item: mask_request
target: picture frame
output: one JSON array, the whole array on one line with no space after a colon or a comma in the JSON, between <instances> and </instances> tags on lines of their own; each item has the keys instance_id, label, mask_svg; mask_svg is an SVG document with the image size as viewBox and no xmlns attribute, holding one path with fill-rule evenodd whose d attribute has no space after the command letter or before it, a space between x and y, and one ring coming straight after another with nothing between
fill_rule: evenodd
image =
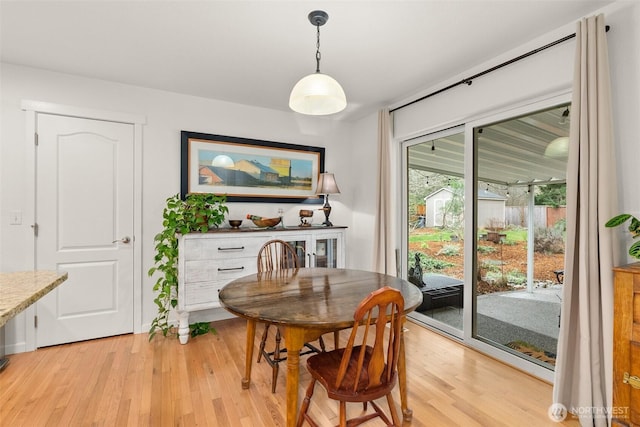
<instances>
[{"instance_id":1,"label":"picture frame","mask_svg":"<svg viewBox=\"0 0 640 427\"><path fill-rule=\"evenodd\" d=\"M317 147L187 131L182 130L181 135L181 198L191 193L201 193L226 194L228 202L260 202L322 204L322 198L315 194L320 173L324 172L325 152L324 147Z\"/></svg>"}]
</instances>

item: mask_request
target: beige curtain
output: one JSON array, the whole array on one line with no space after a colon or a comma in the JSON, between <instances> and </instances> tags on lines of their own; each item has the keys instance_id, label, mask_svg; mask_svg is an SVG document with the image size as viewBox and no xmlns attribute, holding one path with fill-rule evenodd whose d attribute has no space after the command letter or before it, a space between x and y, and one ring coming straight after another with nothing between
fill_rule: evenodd
<instances>
[{"instance_id":1,"label":"beige curtain","mask_svg":"<svg viewBox=\"0 0 640 427\"><path fill-rule=\"evenodd\" d=\"M378 170L376 210L374 236L374 270L381 273L396 275L395 244L395 234L393 233L392 208L394 207L391 198L391 189L390 160L392 156L390 141L391 141L391 117L388 109L379 110L378 117Z\"/></svg>"},{"instance_id":2,"label":"beige curtain","mask_svg":"<svg viewBox=\"0 0 640 427\"><path fill-rule=\"evenodd\" d=\"M570 145L567 172L567 234L564 285L554 387L554 405L563 405L568 411L578 415L582 426L608 426L607 409L611 404L612 342L613 247L612 233L603 227L617 207L614 164L608 56L603 15L582 19L578 24L576 35L577 43L571 112Z\"/></svg>"}]
</instances>

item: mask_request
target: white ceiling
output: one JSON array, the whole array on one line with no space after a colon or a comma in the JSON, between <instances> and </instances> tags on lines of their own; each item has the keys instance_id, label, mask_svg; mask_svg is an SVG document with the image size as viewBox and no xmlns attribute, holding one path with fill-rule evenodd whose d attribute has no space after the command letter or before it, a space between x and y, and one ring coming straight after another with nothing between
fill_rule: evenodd
<instances>
[{"instance_id":1,"label":"white ceiling","mask_svg":"<svg viewBox=\"0 0 640 427\"><path fill-rule=\"evenodd\" d=\"M321 9L329 13L329 21L321 29L321 71L334 77L343 85L349 103L345 111L334 116L338 120L352 120L396 102L552 30L578 19L611 2L567 0L455 1L240 1L115 1L9 1L0 2L1 60L5 62L237 103L288 111L288 93L299 78L315 71L315 29L306 18L310 10Z\"/></svg>"}]
</instances>

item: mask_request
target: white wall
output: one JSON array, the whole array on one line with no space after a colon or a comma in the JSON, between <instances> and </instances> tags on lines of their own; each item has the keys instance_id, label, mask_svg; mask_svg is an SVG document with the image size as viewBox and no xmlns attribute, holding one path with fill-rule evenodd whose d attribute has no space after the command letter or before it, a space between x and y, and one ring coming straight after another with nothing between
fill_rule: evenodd
<instances>
[{"instance_id":1,"label":"white wall","mask_svg":"<svg viewBox=\"0 0 640 427\"><path fill-rule=\"evenodd\" d=\"M29 248L33 238L31 228L33 213L27 211L28 200L34 198L25 182L27 150L33 150L32 140L25 135L25 112L21 110L21 100L34 100L91 109L130 113L146 116L146 123L143 127L142 192L142 230L138 231L136 241L142 245L142 265L140 269L142 285L142 325L148 325L155 315L152 290L153 282L145 273L152 265L154 253L153 237L161 228L161 215L166 197L179 192L180 174L180 131L185 130L322 147L326 148L326 169L335 173L342 194L332 197L332 222L337 225L351 226L350 195L353 191L351 183L342 172L348 161L343 154L344 147L349 145L347 126L328 119L305 117L292 113L245 106L155 90L84 78L2 63L1 74L2 101L1 188L0 201L2 209L0 221L1 253L0 269L4 272L33 269ZM285 208L285 225L299 224L298 210L303 206L298 204L229 203L229 217L242 218L248 213L264 216L276 216L279 207ZM23 314L6 325L7 352L19 351L25 342L26 320ZM22 225L9 225L9 211L21 210L24 216ZM314 218L315 222L323 222L322 212L318 211Z\"/></svg>"},{"instance_id":2,"label":"white wall","mask_svg":"<svg viewBox=\"0 0 640 427\"><path fill-rule=\"evenodd\" d=\"M629 3L625 2L626 7L617 8L606 15L606 22L612 26L611 30L608 34L609 57L611 66L612 98L614 130L614 136L616 144L616 160L618 168L618 179L617 188L620 212L631 213L640 218L640 191L638 191L638 154L640 150L639 124L640 120L640 4L635 2ZM623 243L621 253L626 254L631 242L629 234L623 226L615 230L620 236ZM627 256L626 262L636 261Z\"/></svg>"},{"instance_id":3,"label":"white wall","mask_svg":"<svg viewBox=\"0 0 640 427\"><path fill-rule=\"evenodd\" d=\"M463 84L424 100L400 109L394 112L394 138L404 140L430 132L466 122L480 115L496 111L523 102L570 88L572 79L574 43L567 42L473 80L471 85ZM530 42L531 48L521 47L504 55L439 85L426 93L445 87L521 54L527 51L541 46L553 40L555 36L546 36L541 40ZM568 29L562 36L572 31Z\"/></svg>"},{"instance_id":4,"label":"white wall","mask_svg":"<svg viewBox=\"0 0 640 427\"><path fill-rule=\"evenodd\" d=\"M352 220L348 250L350 267L365 270L373 270L373 247L374 235L378 156L377 114L373 114L355 123L351 129L350 134L344 145L345 155L341 157L342 162L340 174L345 176L351 187L349 198Z\"/></svg>"}]
</instances>

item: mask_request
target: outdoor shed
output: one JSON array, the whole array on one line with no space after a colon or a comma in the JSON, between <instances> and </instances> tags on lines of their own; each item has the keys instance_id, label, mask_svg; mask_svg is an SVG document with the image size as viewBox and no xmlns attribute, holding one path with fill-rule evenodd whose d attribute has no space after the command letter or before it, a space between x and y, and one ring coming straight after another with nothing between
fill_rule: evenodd
<instances>
[{"instance_id":1,"label":"outdoor shed","mask_svg":"<svg viewBox=\"0 0 640 427\"><path fill-rule=\"evenodd\" d=\"M499 222L504 225L505 217L505 206L507 198L501 195L493 193L489 191L478 189L478 227L485 227L491 222ZM442 227L445 223L446 204L453 199L454 194L452 189L448 187L444 187L436 191L425 197L426 212L425 219L425 227ZM448 219L447 223L450 225L452 219Z\"/></svg>"},{"instance_id":2,"label":"outdoor shed","mask_svg":"<svg viewBox=\"0 0 640 427\"><path fill-rule=\"evenodd\" d=\"M507 198L501 195L493 193L489 191L478 189L478 216L477 221L478 227L487 227L491 223L499 222L503 227L505 223L505 206Z\"/></svg>"}]
</instances>

